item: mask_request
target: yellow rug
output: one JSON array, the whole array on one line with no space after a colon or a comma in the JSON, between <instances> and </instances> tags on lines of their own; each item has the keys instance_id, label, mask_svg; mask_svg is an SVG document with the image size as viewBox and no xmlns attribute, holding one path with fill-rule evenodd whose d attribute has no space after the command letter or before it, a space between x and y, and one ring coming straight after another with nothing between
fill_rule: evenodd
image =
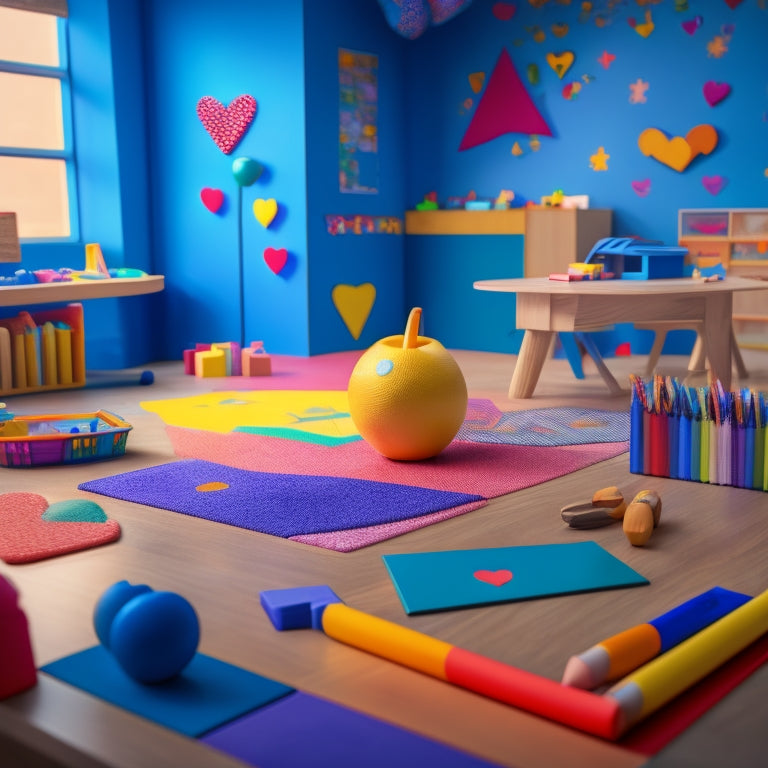
<instances>
[{"instance_id":1,"label":"yellow rug","mask_svg":"<svg viewBox=\"0 0 768 768\"><path fill-rule=\"evenodd\" d=\"M295 431L341 439L359 437L359 433L353 423L349 413L347 391L328 391L270 390L266 391L222 391L181 398L141 402L141 407L150 412L158 414L167 425L224 433L253 428Z\"/></svg>"}]
</instances>

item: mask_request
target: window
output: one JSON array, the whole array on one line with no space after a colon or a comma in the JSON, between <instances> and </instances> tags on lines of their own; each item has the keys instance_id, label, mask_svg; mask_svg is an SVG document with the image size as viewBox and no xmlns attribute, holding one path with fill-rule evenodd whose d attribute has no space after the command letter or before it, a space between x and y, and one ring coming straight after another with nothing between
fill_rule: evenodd
<instances>
[{"instance_id":1,"label":"window","mask_svg":"<svg viewBox=\"0 0 768 768\"><path fill-rule=\"evenodd\" d=\"M30 239L72 239L77 237L74 151L71 126L71 106L66 39L66 5L62 0L42 3L38 0L0 0L0 211L16 211L19 237Z\"/></svg>"}]
</instances>

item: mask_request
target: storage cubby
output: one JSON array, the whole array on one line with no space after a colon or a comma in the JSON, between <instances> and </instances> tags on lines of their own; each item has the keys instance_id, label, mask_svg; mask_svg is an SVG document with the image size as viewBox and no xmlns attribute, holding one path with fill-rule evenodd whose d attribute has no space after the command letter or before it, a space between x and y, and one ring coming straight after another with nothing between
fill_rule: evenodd
<instances>
[{"instance_id":1,"label":"storage cubby","mask_svg":"<svg viewBox=\"0 0 768 768\"><path fill-rule=\"evenodd\" d=\"M83 313L82 305L78 303L58 308L35 312L20 311L14 316L0 318L0 396L15 395L50 390L81 387L85 385L85 347Z\"/></svg>"},{"instance_id":2,"label":"storage cubby","mask_svg":"<svg viewBox=\"0 0 768 768\"><path fill-rule=\"evenodd\" d=\"M688 261L700 267L708 267L719 263L731 274L742 277L766 280L766 291L735 293L733 307L733 320L737 341L741 347L768 348L768 255L768 209L750 209L681 209L678 214L678 236L679 244L689 249Z\"/></svg>"}]
</instances>

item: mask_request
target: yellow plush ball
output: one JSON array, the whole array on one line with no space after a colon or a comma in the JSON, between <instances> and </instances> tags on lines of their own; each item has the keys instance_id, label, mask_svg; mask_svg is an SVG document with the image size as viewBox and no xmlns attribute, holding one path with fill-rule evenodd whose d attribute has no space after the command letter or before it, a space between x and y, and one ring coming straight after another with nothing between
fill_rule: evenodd
<instances>
[{"instance_id":1,"label":"yellow plush ball","mask_svg":"<svg viewBox=\"0 0 768 768\"><path fill-rule=\"evenodd\" d=\"M465 419L468 399L466 384L458 364L440 342L417 334L421 313L421 308L414 308L409 316L405 334L387 337L375 343L361 357L352 372L348 388L350 415L361 436L377 451L391 460L418 460L436 456L452 441Z\"/></svg>"}]
</instances>

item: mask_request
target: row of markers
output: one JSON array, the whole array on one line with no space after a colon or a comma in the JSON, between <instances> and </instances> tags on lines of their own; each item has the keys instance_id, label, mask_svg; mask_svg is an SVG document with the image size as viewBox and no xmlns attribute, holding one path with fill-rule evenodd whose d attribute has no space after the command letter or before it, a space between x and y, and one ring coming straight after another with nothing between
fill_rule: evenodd
<instances>
[{"instance_id":1,"label":"row of markers","mask_svg":"<svg viewBox=\"0 0 768 768\"><path fill-rule=\"evenodd\" d=\"M768 491L768 394L748 389L725 391L719 381L700 387L688 387L672 377L655 376L646 380L633 375L630 420L630 471L636 473Z\"/></svg>"}]
</instances>

